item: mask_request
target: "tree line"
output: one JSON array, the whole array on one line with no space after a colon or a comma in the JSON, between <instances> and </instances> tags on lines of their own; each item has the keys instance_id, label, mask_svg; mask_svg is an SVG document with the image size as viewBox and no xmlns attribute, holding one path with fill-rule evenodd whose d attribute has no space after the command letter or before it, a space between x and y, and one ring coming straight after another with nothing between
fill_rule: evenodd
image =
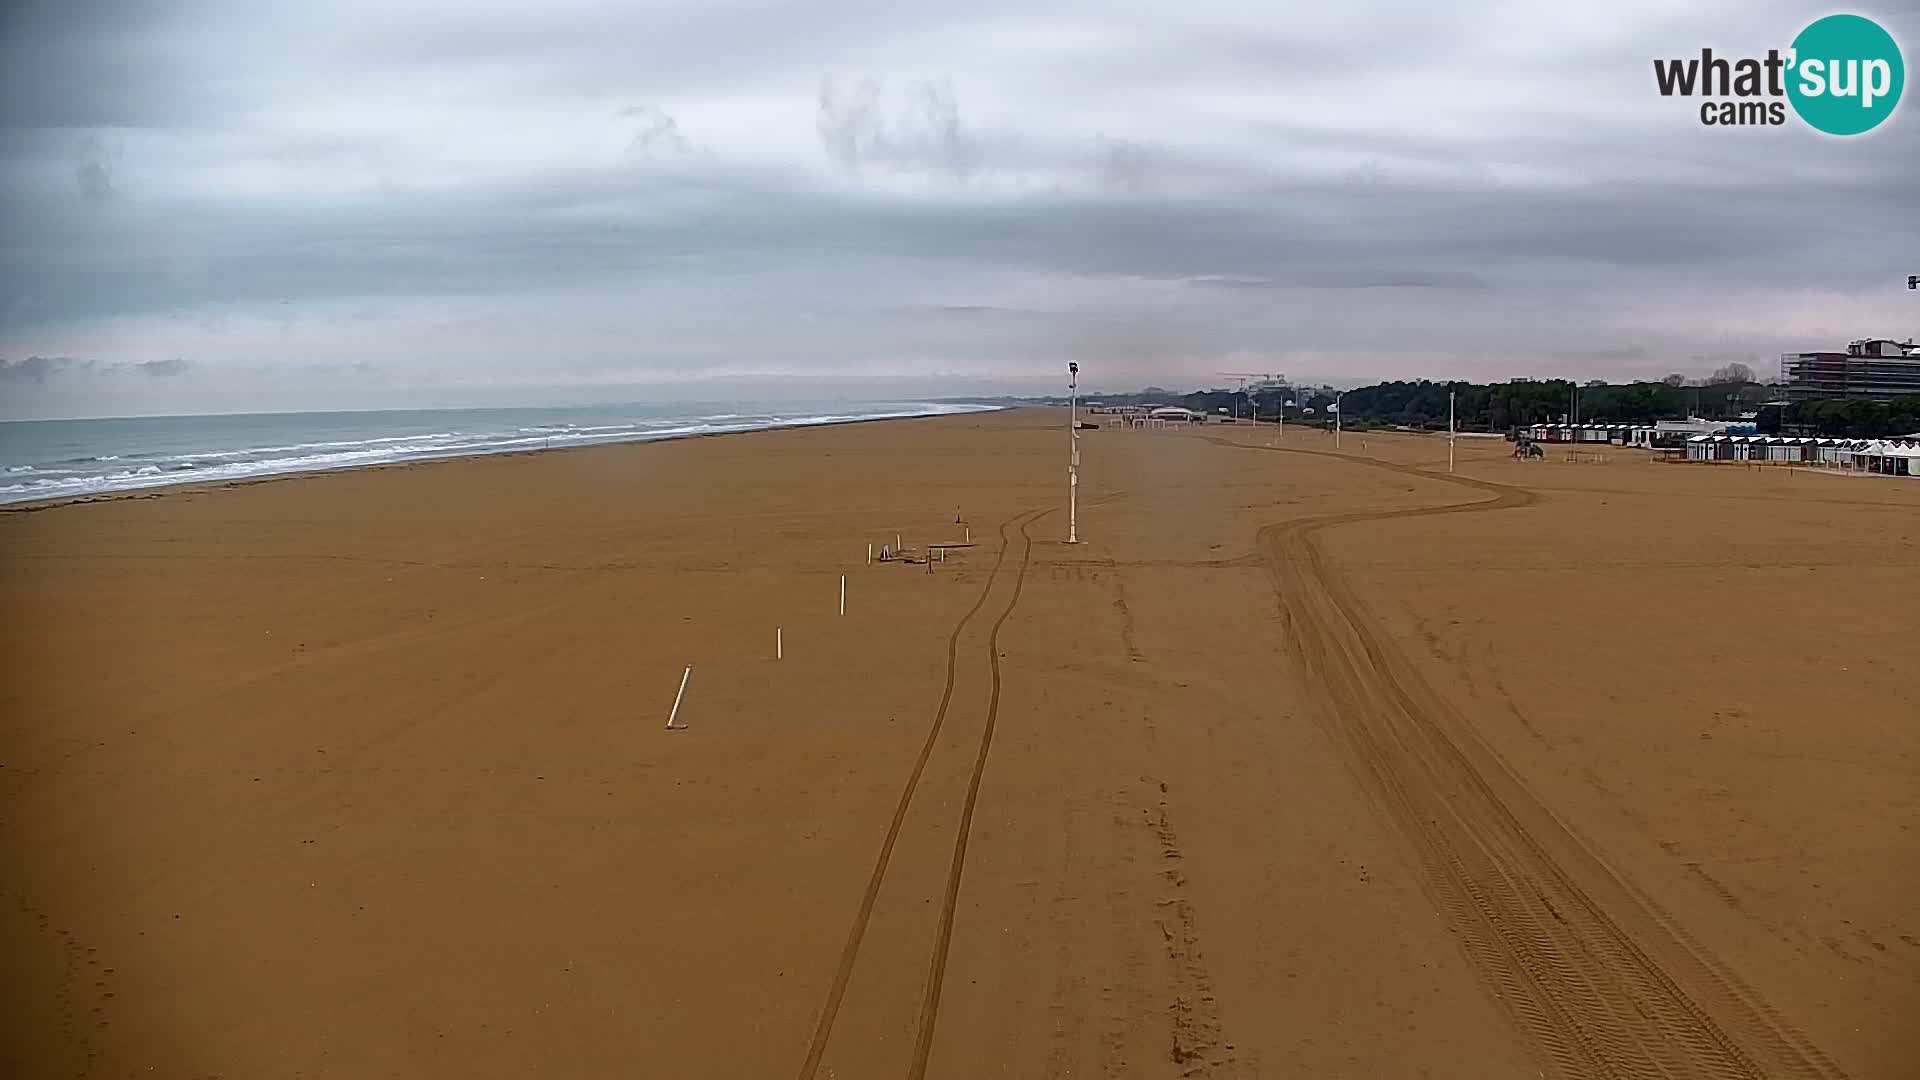
<instances>
[{"instance_id":1,"label":"tree line","mask_svg":"<svg viewBox=\"0 0 1920 1080\"><path fill-rule=\"evenodd\" d=\"M1920 395L1890 402L1824 401L1773 405L1779 390L1758 382L1746 365L1732 364L1695 383L1675 374L1662 380L1617 383L1595 380L1582 384L1563 379L1519 379L1497 383L1410 381L1394 380L1354 388L1337 395L1344 423L1357 427L1390 426L1443 431L1448 423L1449 393L1453 394L1459 430L1506 432L1525 425L1560 422L1649 424L1660 419L1698 418L1728 420L1757 412L1760 431L1855 437L1876 437L1920 432ZM1137 393L1088 395L1106 404L1176 404L1206 414L1272 419L1283 412L1290 422L1331 423L1337 392L1333 387L1281 386L1250 391L1216 389L1183 393L1151 386Z\"/></svg>"},{"instance_id":2,"label":"tree line","mask_svg":"<svg viewBox=\"0 0 1920 1080\"><path fill-rule=\"evenodd\" d=\"M1615 384L1597 380L1581 385L1562 379L1528 380L1486 384L1469 382L1391 381L1350 389L1338 400L1345 419L1421 429L1445 428L1448 418L1449 394L1453 394L1457 425L1464 430L1507 431L1516 427L1549 422L1640 423L1693 416L1730 420L1758 407L1770 396L1766 387L1747 381L1688 385L1679 379ZM1272 414L1287 399L1285 393L1259 394L1261 413ZM1308 403L1321 416L1334 395L1324 388L1311 393Z\"/></svg>"},{"instance_id":3,"label":"tree line","mask_svg":"<svg viewBox=\"0 0 1920 1080\"><path fill-rule=\"evenodd\" d=\"M1791 403L1783 410L1764 410L1760 417L1760 430L1769 434L1781 432L1839 437L1872 438L1920 433L1920 395L1908 395L1886 402L1829 400Z\"/></svg>"}]
</instances>

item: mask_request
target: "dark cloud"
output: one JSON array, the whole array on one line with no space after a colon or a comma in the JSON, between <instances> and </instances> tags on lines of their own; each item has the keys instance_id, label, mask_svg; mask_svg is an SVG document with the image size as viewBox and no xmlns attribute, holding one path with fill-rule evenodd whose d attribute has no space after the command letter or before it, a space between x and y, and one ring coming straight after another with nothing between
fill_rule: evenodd
<instances>
[{"instance_id":1,"label":"dark cloud","mask_svg":"<svg viewBox=\"0 0 1920 1080\"><path fill-rule=\"evenodd\" d=\"M200 110L203 82L179 62L189 54L189 40L178 32L179 19L190 16L188 5L167 0L90 0L81 4L56 0L11 0L0 6L0 126L23 128L64 129L159 126L190 121Z\"/></svg>"},{"instance_id":2,"label":"dark cloud","mask_svg":"<svg viewBox=\"0 0 1920 1080\"><path fill-rule=\"evenodd\" d=\"M1864 288L1890 272L1859 245L1911 248L1920 237L1920 221L1890 211L1902 195L1866 184L1833 185L1831 205L1812 214L1794 188L1727 191L1708 198L1656 184L1559 190L1421 190L1357 182L1273 186L1254 198L1089 200L1062 195L933 203L870 200L765 179L651 178L641 185L609 176L390 198L373 214L356 205L309 208L297 213L208 208L193 217L100 224L58 210L23 215L0 264L0 286L40 298L40 321L300 298L475 294L742 273L799 260L830 259L819 272L856 272L860 258L884 257L1038 272L1185 280L1221 289L1348 288L1493 288L1540 284L1544 262L1589 286L1687 274L1698 287L1756 281L1806 282L1802 267L1818 264L1821 285ZM195 253L188 270L175 269L186 252Z\"/></svg>"},{"instance_id":3,"label":"dark cloud","mask_svg":"<svg viewBox=\"0 0 1920 1080\"><path fill-rule=\"evenodd\" d=\"M41 382L51 375L73 366L78 362L71 358L31 356L21 359L0 358L0 381L24 381Z\"/></svg>"}]
</instances>

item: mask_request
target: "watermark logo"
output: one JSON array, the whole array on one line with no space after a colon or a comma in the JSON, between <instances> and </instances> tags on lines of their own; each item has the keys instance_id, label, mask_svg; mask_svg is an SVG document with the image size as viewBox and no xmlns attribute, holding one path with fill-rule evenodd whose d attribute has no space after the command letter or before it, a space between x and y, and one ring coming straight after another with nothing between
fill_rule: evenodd
<instances>
[{"instance_id":1,"label":"watermark logo","mask_svg":"<svg viewBox=\"0 0 1920 1080\"><path fill-rule=\"evenodd\" d=\"M1904 86L1904 62L1897 44L1887 31L1872 20L1856 15L1831 15L1811 23L1794 39L1792 51L1797 60L1797 77L1788 83L1788 96L1800 118L1818 130L1834 135L1855 135L1875 128L1895 110Z\"/></svg>"},{"instance_id":2,"label":"watermark logo","mask_svg":"<svg viewBox=\"0 0 1920 1080\"><path fill-rule=\"evenodd\" d=\"M1770 49L1764 58L1720 58L1708 47L1697 58L1654 60L1655 83L1662 97L1704 97L1699 109L1700 122L1707 126L1778 126L1786 123L1788 105L1805 124L1830 135L1848 136L1868 132L1886 120L1897 107L1904 85L1904 61L1894 37L1872 19L1839 13L1816 20L1800 32L1787 50Z\"/></svg>"}]
</instances>

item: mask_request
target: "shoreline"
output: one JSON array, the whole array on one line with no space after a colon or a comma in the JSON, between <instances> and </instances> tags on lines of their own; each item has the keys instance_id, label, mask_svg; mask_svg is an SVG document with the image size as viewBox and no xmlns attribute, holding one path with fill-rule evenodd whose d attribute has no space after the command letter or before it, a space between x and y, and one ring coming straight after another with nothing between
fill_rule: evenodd
<instances>
[{"instance_id":1,"label":"shoreline","mask_svg":"<svg viewBox=\"0 0 1920 1080\"><path fill-rule=\"evenodd\" d=\"M474 459L503 458L752 434L773 431L784 431L1007 412L1019 407L994 405L965 405L958 411L885 415L826 420L805 420L720 431L676 432L558 446L518 447L443 454L428 454L401 460L301 468L226 479L183 480L115 490L0 502L0 514L38 512L71 506L226 490L273 482L314 478L345 473L403 468Z\"/></svg>"}]
</instances>

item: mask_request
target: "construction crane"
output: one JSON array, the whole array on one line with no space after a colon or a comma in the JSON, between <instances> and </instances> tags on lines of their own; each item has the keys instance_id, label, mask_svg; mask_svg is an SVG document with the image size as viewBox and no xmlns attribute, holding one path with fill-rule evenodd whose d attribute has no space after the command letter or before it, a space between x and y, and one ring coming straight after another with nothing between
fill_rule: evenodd
<instances>
[{"instance_id":1,"label":"construction crane","mask_svg":"<svg viewBox=\"0 0 1920 1080\"><path fill-rule=\"evenodd\" d=\"M1257 423L1257 415L1253 398L1247 391L1249 380L1254 381L1256 386L1262 383L1276 383L1282 380L1283 376L1273 373L1216 372L1217 375L1238 380L1238 392L1246 396L1249 403L1250 421Z\"/></svg>"}]
</instances>

